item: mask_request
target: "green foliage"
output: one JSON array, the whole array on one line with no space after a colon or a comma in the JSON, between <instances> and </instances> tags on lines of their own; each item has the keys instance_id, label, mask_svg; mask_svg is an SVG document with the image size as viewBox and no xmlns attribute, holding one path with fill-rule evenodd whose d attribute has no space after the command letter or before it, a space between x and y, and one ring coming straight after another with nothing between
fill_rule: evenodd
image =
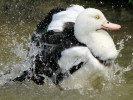
<instances>
[{"instance_id":1,"label":"green foliage","mask_svg":"<svg viewBox=\"0 0 133 100\"><path fill-rule=\"evenodd\" d=\"M133 0L129 0L129 2L133 7Z\"/></svg>"}]
</instances>

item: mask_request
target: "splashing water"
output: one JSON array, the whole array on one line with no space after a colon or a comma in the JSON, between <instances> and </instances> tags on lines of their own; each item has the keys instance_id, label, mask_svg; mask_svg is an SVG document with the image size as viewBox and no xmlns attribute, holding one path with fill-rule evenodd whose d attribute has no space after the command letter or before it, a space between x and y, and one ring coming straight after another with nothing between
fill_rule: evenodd
<instances>
[{"instance_id":1,"label":"splashing water","mask_svg":"<svg viewBox=\"0 0 133 100\"><path fill-rule=\"evenodd\" d=\"M21 73L26 70L29 69L30 65L30 64L27 59L27 51L28 50L24 49L24 44L22 43L17 42L17 41L16 37L15 40L14 38L10 44L8 44L8 48L9 47L11 48L9 52L10 52L10 53L15 55L16 59L13 59L13 61L10 61L10 58L9 60L6 64L2 63L1 62L2 67L3 65L5 69L4 70L6 71L0 71L0 77L1 75L0 80L0 85L4 85L6 83L13 83L9 80L11 80L20 75L20 73ZM27 44L28 41L24 38L23 38Z\"/></svg>"},{"instance_id":2,"label":"splashing water","mask_svg":"<svg viewBox=\"0 0 133 100\"><path fill-rule=\"evenodd\" d=\"M44 93L46 95L43 97L49 98L48 95L53 93L58 95L61 94L62 96L60 97L66 97L66 100L70 98L66 95L70 95L74 93L78 94L77 95L81 94L80 95L82 99L85 95L88 99L94 99L95 97L95 100L99 100L99 98L103 98L100 96L103 94L107 94L105 93L110 92L116 88L120 87L122 83L125 83L125 80L123 74L126 72L131 70L131 66L127 66L127 68L124 68L122 67L116 62L113 67L110 68L110 70L108 70L108 78L109 79L105 80L98 78L98 80L95 80L94 84L96 88L91 87L87 88L83 88L78 90L72 90L62 91L64 92L59 91L58 87L55 87L52 83L48 81L48 83L42 87L43 86L38 86L36 87L40 89L38 90L37 91L38 93L36 94L40 94ZM16 84L14 85L18 87L18 85L11 81L9 80L11 80L18 76L24 71L29 69L31 64L30 63L29 59L27 56L27 51L28 50L24 49L24 45L26 44L17 42L17 39L14 39L11 44L15 45L14 46L14 47L10 49L10 53L16 54L15 55L16 57L20 59L20 61L15 61L15 59L13 63L12 61L10 62L9 60L8 64L4 65L3 63L0 63L1 66L2 64L7 72L6 73L1 70L0 73L0 85L1 87L8 83L9 84L12 86L11 84ZM127 39L123 39L116 44L119 45L119 49L118 52L120 53L124 48L124 42L127 42L129 38L127 36ZM27 89L24 90L26 90L30 88L31 91L35 91L37 90L36 89L33 84L30 83L29 83L22 87ZM39 52L36 47L35 48L33 44L32 46L33 46L31 51L30 52L34 54L38 54L36 53ZM25 42L28 43L28 39L27 41L24 37ZM74 98L78 99L78 95L76 98L73 94ZM58 96L53 96L56 98L58 98ZM31 54L30 56L32 56ZM100 82L100 86L99 84ZM32 86L33 85L33 88Z\"/></svg>"}]
</instances>

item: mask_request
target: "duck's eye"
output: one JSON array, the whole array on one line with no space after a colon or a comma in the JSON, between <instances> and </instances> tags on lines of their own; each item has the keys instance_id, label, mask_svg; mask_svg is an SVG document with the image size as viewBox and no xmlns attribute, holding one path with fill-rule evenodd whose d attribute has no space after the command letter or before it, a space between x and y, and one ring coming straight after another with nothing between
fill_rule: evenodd
<instances>
[{"instance_id":1,"label":"duck's eye","mask_svg":"<svg viewBox=\"0 0 133 100\"><path fill-rule=\"evenodd\" d=\"M100 17L101 16L97 15L93 18L98 19L100 19Z\"/></svg>"}]
</instances>

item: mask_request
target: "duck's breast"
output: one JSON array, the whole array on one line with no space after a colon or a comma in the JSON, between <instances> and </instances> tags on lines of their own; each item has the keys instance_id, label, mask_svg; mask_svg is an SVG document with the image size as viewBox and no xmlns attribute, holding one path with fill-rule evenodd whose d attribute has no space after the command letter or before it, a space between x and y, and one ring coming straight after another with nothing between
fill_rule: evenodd
<instances>
[{"instance_id":1,"label":"duck's breast","mask_svg":"<svg viewBox=\"0 0 133 100\"><path fill-rule=\"evenodd\" d=\"M111 37L106 31L100 30L98 31L90 34L92 35L89 35L88 44L87 46L91 49L93 54L98 57L102 59L102 60L111 59L115 59L117 57L118 53L118 51L117 51L114 43L112 38Z\"/></svg>"}]
</instances>

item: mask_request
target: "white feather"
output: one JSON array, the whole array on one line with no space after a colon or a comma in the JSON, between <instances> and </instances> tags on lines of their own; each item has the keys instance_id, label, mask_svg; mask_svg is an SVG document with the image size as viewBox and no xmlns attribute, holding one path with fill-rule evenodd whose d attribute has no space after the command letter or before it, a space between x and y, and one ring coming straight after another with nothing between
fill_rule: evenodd
<instances>
[{"instance_id":1,"label":"white feather","mask_svg":"<svg viewBox=\"0 0 133 100\"><path fill-rule=\"evenodd\" d=\"M63 11L53 15L52 21L51 22L48 27L48 31L53 30L56 32L60 32L63 31L63 25L67 22L75 22L76 19L79 14L80 13L85 9L81 6L77 5L72 5L72 6L66 9L66 11Z\"/></svg>"},{"instance_id":2,"label":"white feather","mask_svg":"<svg viewBox=\"0 0 133 100\"><path fill-rule=\"evenodd\" d=\"M63 26L65 22L75 22L74 31L75 36L79 42L83 43L87 45L87 47L83 47L79 46L67 49L63 51L62 50L61 57L58 62L59 66L63 69L65 70L69 70L72 67L79 64L79 63L84 62L84 65L77 71L61 82L60 85L63 88L80 88L89 85L92 78L95 79L96 77L101 75L106 77L107 75L107 71L105 70L109 69L106 67L97 60L92 54L92 53L96 56L100 58L102 60L106 60L110 59L114 60L117 57L118 53L115 47L113 40L107 32L103 30L96 30L101 28L101 25L106 18L104 16L102 12L96 9L92 8L85 9L82 7L77 5L69 8L65 11L55 14L51 23L48 28L48 30L62 31L63 30ZM94 17L95 15L99 15L100 16L100 20L96 20Z\"/></svg>"},{"instance_id":3,"label":"white feather","mask_svg":"<svg viewBox=\"0 0 133 100\"><path fill-rule=\"evenodd\" d=\"M77 88L75 89L80 88L86 86L90 84L90 80L92 76L93 75L97 73L97 75L93 76L94 80L96 77L97 76L102 75L106 76L107 72L106 74L107 71L104 71L107 69L100 63L99 62L94 56L93 57L90 51L87 47L72 47L74 48L67 49L62 52L61 56L62 56L60 60L58 62L59 66L63 69L67 70L71 68L72 66L77 65L81 62L84 62L84 65L77 71L67 78L63 80L64 81L60 83L60 86L65 89L65 88L68 89L68 88L70 89Z\"/></svg>"},{"instance_id":4,"label":"white feather","mask_svg":"<svg viewBox=\"0 0 133 100\"><path fill-rule=\"evenodd\" d=\"M82 43L86 44L91 51L92 51L94 55L102 59L103 60L111 59L115 59L117 57L118 53L118 51L117 51L114 43L112 38L111 37L107 32L103 30L98 30L98 31L96 30L101 28L101 25L106 18L104 16L102 12L96 9L91 8L87 8L89 9L84 10L77 18L75 22L75 28L74 26L75 31L75 35L79 42L80 41ZM100 20L96 20L94 17L95 15L99 15L101 19Z\"/></svg>"}]
</instances>

